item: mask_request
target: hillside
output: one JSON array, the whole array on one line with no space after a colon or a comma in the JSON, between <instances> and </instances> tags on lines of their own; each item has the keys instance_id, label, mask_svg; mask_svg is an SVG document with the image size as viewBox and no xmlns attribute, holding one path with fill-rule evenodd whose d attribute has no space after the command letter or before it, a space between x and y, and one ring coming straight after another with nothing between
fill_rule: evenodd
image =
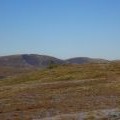
<instances>
[{"instance_id":1,"label":"hillside","mask_svg":"<svg viewBox=\"0 0 120 120\"><path fill-rule=\"evenodd\" d=\"M13 55L0 57L0 67L11 67L15 68L13 67L17 68L15 67L20 68L44 68L49 66L50 65L55 64L53 65L58 64L56 65L63 64L76 64L91 63L105 63L109 62L108 60L100 59L96 59L84 57L80 57L72 58L66 60L62 60L51 56L42 55L32 54L22 54L20 55Z\"/></svg>"},{"instance_id":2,"label":"hillside","mask_svg":"<svg viewBox=\"0 0 120 120\"><path fill-rule=\"evenodd\" d=\"M97 116L101 120L108 120L106 119L115 120L119 120L116 118L120 118L120 112L119 108L120 104L120 62L114 62L112 63L102 63L96 64L98 63L80 64L81 65L73 64L61 65L55 66L51 68L42 69L36 69L18 75L3 79L0 82L0 119L3 120L34 120L32 119L48 120L96 120Z\"/></svg>"},{"instance_id":3,"label":"hillside","mask_svg":"<svg viewBox=\"0 0 120 120\"><path fill-rule=\"evenodd\" d=\"M106 60L100 59L95 59L84 57L73 58L65 60L63 60L50 56L43 55L31 54L22 54L20 55L13 55L0 57L0 79L3 79L9 77L18 75L24 73L24 72L29 73L31 71L38 69L44 69L48 67L52 67L51 68L57 65L60 65L67 64L65 65L69 64L67 65L74 64L78 64L95 63L107 63L111 62Z\"/></svg>"},{"instance_id":4,"label":"hillside","mask_svg":"<svg viewBox=\"0 0 120 120\"><path fill-rule=\"evenodd\" d=\"M79 64L90 63L106 63L110 61L103 59L98 59L85 57L77 57L75 58L71 58L66 60L67 62L75 64Z\"/></svg>"},{"instance_id":5,"label":"hillside","mask_svg":"<svg viewBox=\"0 0 120 120\"><path fill-rule=\"evenodd\" d=\"M23 68L30 67L38 67L43 68L49 66L51 64L62 64L65 62L61 60L50 56L41 55L31 54L24 54L22 55L15 55L0 57L0 67L16 67L21 68L25 67Z\"/></svg>"}]
</instances>

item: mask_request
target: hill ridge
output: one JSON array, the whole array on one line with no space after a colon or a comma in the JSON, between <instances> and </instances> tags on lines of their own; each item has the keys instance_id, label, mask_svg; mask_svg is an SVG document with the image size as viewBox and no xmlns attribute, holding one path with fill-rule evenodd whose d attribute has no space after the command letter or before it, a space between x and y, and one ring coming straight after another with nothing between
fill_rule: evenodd
<instances>
[{"instance_id":1,"label":"hill ridge","mask_svg":"<svg viewBox=\"0 0 120 120\"><path fill-rule=\"evenodd\" d=\"M11 67L36 67L43 68L47 67L51 64L59 64L57 65L62 64L81 64L94 62L92 63L106 63L110 62L110 61L103 59L94 58L84 57L76 57L64 60L62 59L58 59L58 58L46 55L32 54L19 54L17 55L12 55L4 56L0 56L0 68L1 66L4 67L2 66L6 67L4 66Z\"/></svg>"}]
</instances>

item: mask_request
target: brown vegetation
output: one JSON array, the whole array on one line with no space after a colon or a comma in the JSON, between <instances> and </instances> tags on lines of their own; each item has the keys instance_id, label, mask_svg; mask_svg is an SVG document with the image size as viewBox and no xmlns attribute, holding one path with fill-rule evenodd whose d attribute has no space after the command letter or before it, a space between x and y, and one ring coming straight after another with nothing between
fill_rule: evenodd
<instances>
[{"instance_id":1,"label":"brown vegetation","mask_svg":"<svg viewBox=\"0 0 120 120\"><path fill-rule=\"evenodd\" d=\"M120 102L120 63L107 63L105 64L94 64L72 65L63 65L42 70L37 69L33 71L32 70L28 72L15 75L11 75L11 77L0 80L0 120L24 120L41 119L46 117L50 117L63 114L71 114L81 112L87 112L96 110L107 109L119 108ZM90 114L87 118L93 120L94 115ZM76 118L73 116L73 120Z\"/></svg>"}]
</instances>

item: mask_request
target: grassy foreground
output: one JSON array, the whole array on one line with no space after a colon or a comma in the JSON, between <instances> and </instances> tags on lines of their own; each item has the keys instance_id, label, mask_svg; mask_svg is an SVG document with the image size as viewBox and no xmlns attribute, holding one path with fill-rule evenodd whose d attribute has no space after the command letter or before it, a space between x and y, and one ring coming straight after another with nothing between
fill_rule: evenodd
<instances>
[{"instance_id":1,"label":"grassy foreground","mask_svg":"<svg viewBox=\"0 0 120 120\"><path fill-rule=\"evenodd\" d=\"M89 115L84 118L85 119L92 120L96 119L92 116L90 111L110 109L119 109L120 101L120 63L114 62L115 63L99 64L94 64L72 65L68 65L56 66L51 68L47 68L43 70L36 69L28 71L21 72L20 74L9 74L9 77L0 80L0 120L37 120L44 119L48 116L48 120L52 117L57 116L55 115L70 114L84 112L89 112ZM69 118L60 118L60 120L78 120L78 118L72 116ZM102 119L106 120L109 118L103 117ZM9 70L6 72L9 73Z\"/></svg>"}]
</instances>

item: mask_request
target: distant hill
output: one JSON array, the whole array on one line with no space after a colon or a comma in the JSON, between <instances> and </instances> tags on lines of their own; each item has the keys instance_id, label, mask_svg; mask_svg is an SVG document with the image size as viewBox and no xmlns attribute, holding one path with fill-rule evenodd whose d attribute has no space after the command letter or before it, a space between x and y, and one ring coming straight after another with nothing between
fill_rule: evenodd
<instances>
[{"instance_id":1,"label":"distant hill","mask_svg":"<svg viewBox=\"0 0 120 120\"><path fill-rule=\"evenodd\" d=\"M24 54L22 55L15 55L0 57L0 67L15 67L19 68L26 67L38 67L43 68L49 66L51 64L64 64L65 62L65 61L49 56L42 55L32 54Z\"/></svg>"},{"instance_id":2,"label":"distant hill","mask_svg":"<svg viewBox=\"0 0 120 120\"><path fill-rule=\"evenodd\" d=\"M91 58L85 57L78 57L74 58L68 59L66 61L70 63L77 64L91 63L108 63L109 61L108 60L100 59Z\"/></svg>"},{"instance_id":3,"label":"distant hill","mask_svg":"<svg viewBox=\"0 0 120 120\"><path fill-rule=\"evenodd\" d=\"M106 63L110 62L108 60L100 59L96 59L85 57L78 57L65 60L63 60L50 56L45 55L29 54L23 54L19 55L15 55L5 56L0 57L0 67L9 67L20 68L18 69L23 68L32 68L30 67L34 68L32 67L37 68L43 68L47 67L52 64L58 64L56 65L63 64L78 64L91 63L95 62L93 63Z\"/></svg>"}]
</instances>

